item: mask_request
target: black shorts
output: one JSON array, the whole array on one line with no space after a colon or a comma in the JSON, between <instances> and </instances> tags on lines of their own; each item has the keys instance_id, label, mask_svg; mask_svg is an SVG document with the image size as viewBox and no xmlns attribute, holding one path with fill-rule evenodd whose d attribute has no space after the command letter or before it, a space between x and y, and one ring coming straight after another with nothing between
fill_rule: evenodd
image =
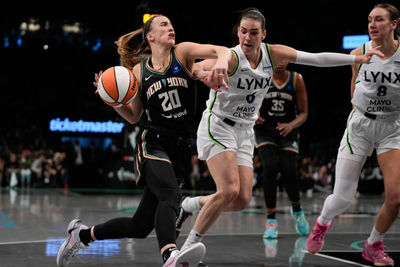
<instances>
[{"instance_id":1,"label":"black shorts","mask_svg":"<svg viewBox=\"0 0 400 267\"><path fill-rule=\"evenodd\" d=\"M269 126L263 125L263 127L258 126L254 127L255 133L255 144L256 148L267 144L274 145L278 147L278 149L283 149L294 150L298 152L299 148L299 140L300 138L298 129L294 129L285 137L281 136L279 131L274 128L277 126Z\"/></svg>"},{"instance_id":2,"label":"black shorts","mask_svg":"<svg viewBox=\"0 0 400 267\"><path fill-rule=\"evenodd\" d=\"M190 165L191 157L191 145L192 141L191 137L183 137L171 134L168 132L160 132L149 129L144 129L137 139L137 145L135 149L135 167L138 175L136 175L136 184L139 186L146 186L146 178L142 171L145 165L148 160L163 161L172 164L174 172L179 184L181 184L186 176L190 171L191 163Z\"/></svg>"}]
</instances>

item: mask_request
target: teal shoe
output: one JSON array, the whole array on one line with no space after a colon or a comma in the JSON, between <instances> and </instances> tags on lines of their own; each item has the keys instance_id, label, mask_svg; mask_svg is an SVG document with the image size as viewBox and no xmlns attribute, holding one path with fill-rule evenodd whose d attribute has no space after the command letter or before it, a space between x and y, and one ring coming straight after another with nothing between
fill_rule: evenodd
<instances>
[{"instance_id":1,"label":"teal shoe","mask_svg":"<svg viewBox=\"0 0 400 267\"><path fill-rule=\"evenodd\" d=\"M264 239L276 239L278 236L278 224L276 220L274 219L268 219L266 223L266 229L264 233Z\"/></svg>"},{"instance_id":2,"label":"teal shoe","mask_svg":"<svg viewBox=\"0 0 400 267\"><path fill-rule=\"evenodd\" d=\"M301 235L307 235L309 231L309 225L305 217L303 208L300 209L302 210L298 212L294 212L292 207L291 212L291 213L294 218L295 222L295 227L297 232Z\"/></svg>"},{"instance_id":3,"label":"teal shoe","mask_svg":"<svg viewBox=\"0 0 400 267\"><path fill-rule=\"evenodd\" d=\"M297 239L295 243L294 253L292 255L289 259L290 266L294 266L298 267L302 266L302 262L306 252L307 252L307 245L306 247L307 241L307 237L303 236Z\"/></svg>"},{"instance_id":4,"label":"teal shoe","mask_svg":"<svg viewBox=\"0 0 400 267\"><path fill-rule=\"evenodd\" d=\"M277 255L278 249L277 245L278 241L277 239L264 239L265 250L265 254L267 258L275 257Z\"/></svg>"}]
</instances>

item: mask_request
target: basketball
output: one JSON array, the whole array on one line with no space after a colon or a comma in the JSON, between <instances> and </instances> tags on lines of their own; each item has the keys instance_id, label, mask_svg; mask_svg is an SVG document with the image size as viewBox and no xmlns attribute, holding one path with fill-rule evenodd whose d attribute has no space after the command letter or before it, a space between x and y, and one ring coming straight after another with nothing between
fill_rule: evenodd
<instances>
[{"instance_id":1,"label":"basketball","mask_svg":"<svg viewBox=\"0 0 400 267\"><path fill-rule=\"evenodd\" d=\"M101 98L107 105L115 107L120 107L124 105L128 104L136 97L138 89L138 82L136 78L130 70L122 66L113 66L104 71L100 77L98 81L98 85L97 90Z\"/></svg>"}]
</instances>

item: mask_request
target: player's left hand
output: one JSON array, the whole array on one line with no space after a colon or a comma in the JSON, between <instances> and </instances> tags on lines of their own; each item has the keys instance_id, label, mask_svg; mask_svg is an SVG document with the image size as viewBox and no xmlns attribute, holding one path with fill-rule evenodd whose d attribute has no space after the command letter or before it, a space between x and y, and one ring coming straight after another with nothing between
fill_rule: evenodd
<instances>
[{"instance_id":1,"label":"player's left hand","mask_svg":"<svg viewBox=\"0 0 400 267\"><path fill-rule=\"evenodd\" d=\"M292 124L288 123L279 123L278 121L276 129L280 132L280 136L281 135L284 137L286 137L293 129L294 128Z\"/></svg>"}]
</instances>

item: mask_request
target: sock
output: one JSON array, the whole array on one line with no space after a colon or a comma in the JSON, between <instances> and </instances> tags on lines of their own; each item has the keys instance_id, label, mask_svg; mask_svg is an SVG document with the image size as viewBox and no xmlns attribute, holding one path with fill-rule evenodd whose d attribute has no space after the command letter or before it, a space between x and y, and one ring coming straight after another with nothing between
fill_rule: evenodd
<instances>
[{"instance_id":1,"label":"sock","mask_svg":"<svg viewBox=\"0 0 400 267\"><path fill-rule=\"evenodd\" d=\"M181 249L181 251L185 250L187 248L192 245L196 243L201 242L204 236L198 232L192 229L189 234L184 244Z\"/></svg>"},{"instance_id":2,"label":"sock","mask_svg":"<svg viewBox=\"0 0 400 267\"><path fill-rule=\"evenodd\" d=\"M324 218L323 216L319 216L317 219L318 223L322 225L329 225L329 224L331 220L329 219Z\"/></svg>"},{"instance_id":3,"label":"sock","mask_svg":"<svg viewBox=\"0 0 400 267\"><path fill-rule=\"evenodd\" d=\"M89 243L94 242L94 240L92 240L91 233L91 228L87 229L84 229L80 230L79 235L80 241L86 245L87 247Z\"/></svg>"},{"instance_id":4,"label":"sock","mask_svg":"<svg viewBox=\"0 0 400 267\"><path fill-rule=\"evenodd\" d=\"M295 204L292 203L293 212L300 212L302 209L301 205L299 203Z\"/></svg>"},{"instance_id":5,"label":"sock","mask_svg":"<svg viewBox=\"0 0 400 267\"><path fill-rule=\"evenodd\" d=\"M268 212L267 215L267 219L275 219L276 217L276 212Z\"/></svg>"},{"instance_id":6,"label":"sock","mask_svg":"<svg viewBox=\"0 0 400 267\"><path fill-rule=\"evenodd\" d=\"M175 247L171 247L167 249L163 252L162 256L164 263L168 260L171 255L172 252L177 250L177 248Z\"/></svg>"},{"instance_id":7,"label":"sock","mask_svg":"<svg viewBox=\"0 0 400 267\"><path fill-rule=\"evenodd\" d=\"M182 207L184 210L184 211L192 213L201 209L200 200L200 198L203 196L198 196L196 197L186 197L182 202Z\"/></svg>"},{"instance_id":8,"label":"sock","mask_svg":"<svg viewBox=\"0 0 400 267\"><path fill-rule=\"evenodd\" d=\"M367 243L371 245L376 242L381 241L382 241L386 233L381 233L376 230L375 226L374 226L371 232L370 236L367 240Z\"/></svg>"}]
</instances>

